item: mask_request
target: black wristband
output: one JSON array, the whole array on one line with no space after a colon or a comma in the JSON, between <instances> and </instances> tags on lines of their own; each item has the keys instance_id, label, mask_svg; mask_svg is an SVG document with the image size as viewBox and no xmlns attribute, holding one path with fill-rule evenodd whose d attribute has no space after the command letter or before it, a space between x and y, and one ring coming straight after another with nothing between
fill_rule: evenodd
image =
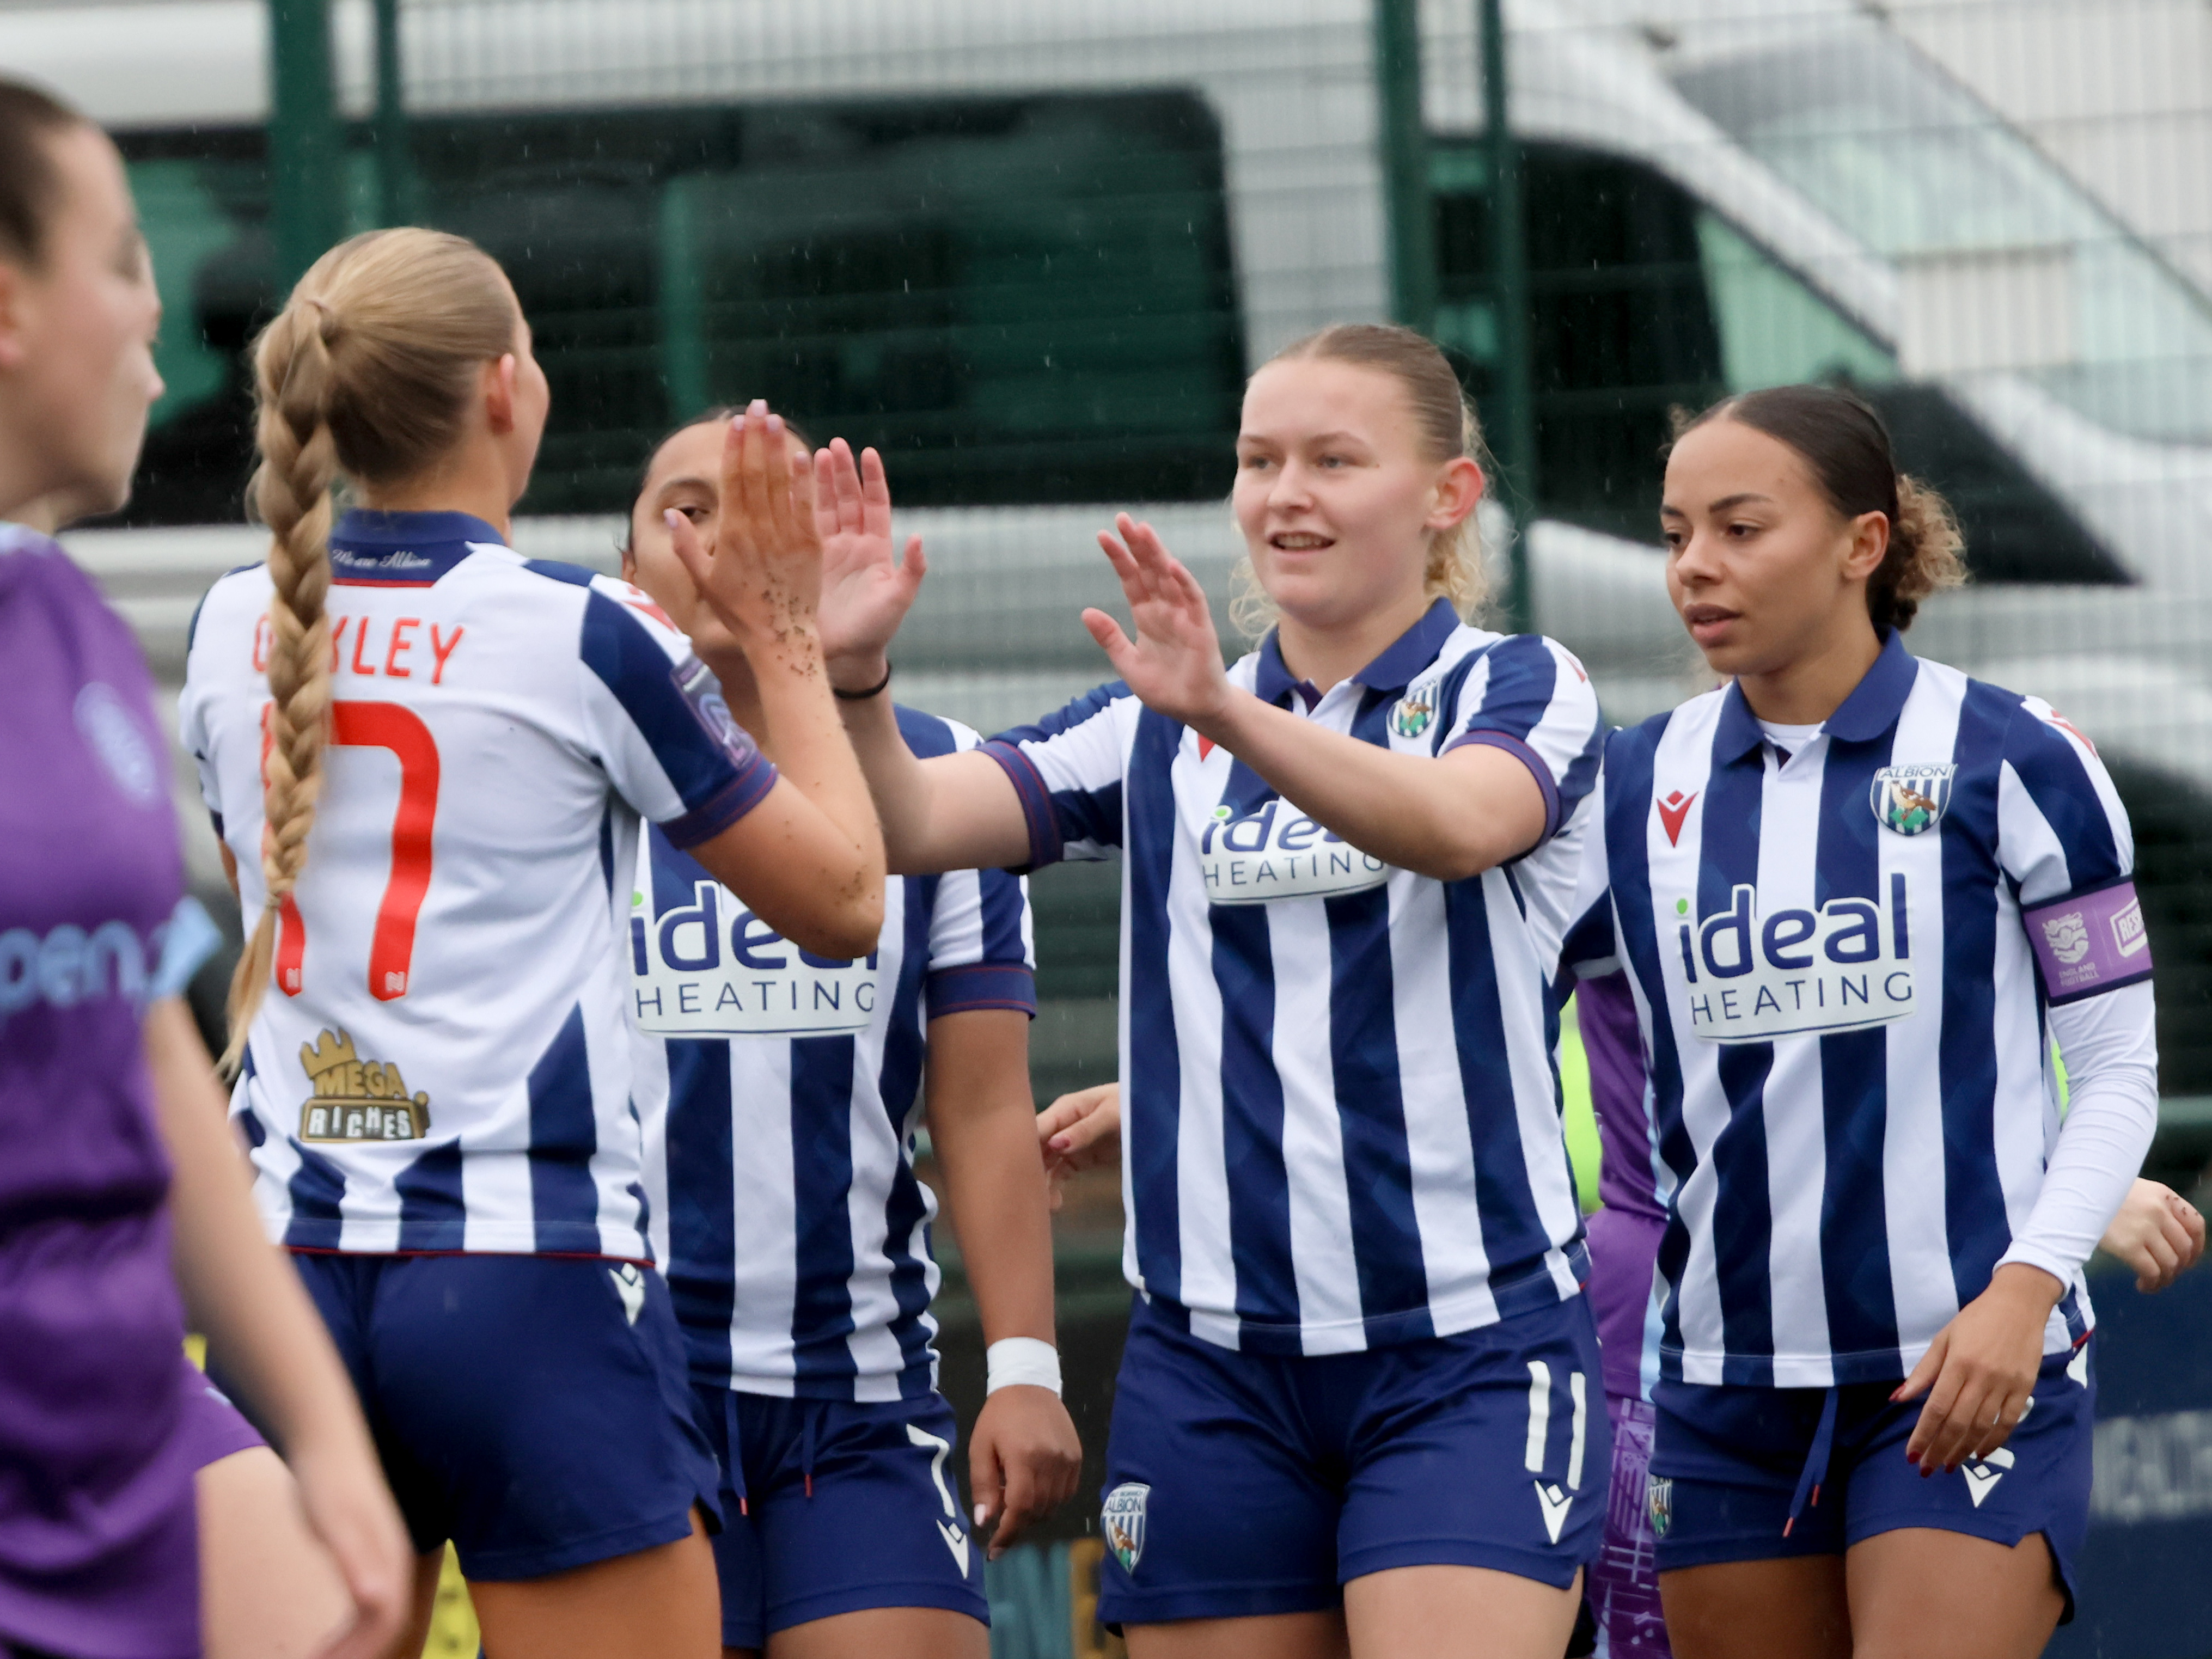
<instances>
[{"instance_id":1,"label":"black wristband","mask_svg":"<svg viewBox=\"0 0 2212 1659\"><path fill-rule=\"evenodd\" d=\"M837 687L833 684L830 688L835 697L841 700L855 702L869 700L882 693L890 684L892 675L891 665L887 658L884 675L875 685L861 690L848 690Z\"/></svg>"}]
</instances>

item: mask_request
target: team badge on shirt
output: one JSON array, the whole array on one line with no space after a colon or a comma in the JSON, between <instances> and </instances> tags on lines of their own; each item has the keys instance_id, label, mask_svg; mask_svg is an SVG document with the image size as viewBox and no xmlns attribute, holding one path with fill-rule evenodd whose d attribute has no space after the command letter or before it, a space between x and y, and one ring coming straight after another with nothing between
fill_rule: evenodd
<instances>
[{"instance_id":1,"label":"team badge on shirt","mask_svg":"<svg viewBox=\"0 0 2212 1659\"><path fill-rule=\"evenodd\" d=\"M301 1044L301 1059L313 1091L301 1107L300 1137L307 1141L364 1141L420 1139L428 1133L429 1098L424 1091L410 1095L397 1064L360 1059L351 1038L345 1031L325 1029L312 1045Z\"/></svg>"},{"instance_id":2,"label":"team badge on shirt","mask_svg":"<svg viewBox=\"0 0 2212 1659\"><path fill-rule=\"evenodd\" d=\"M73 714L80 732L118 788L129 799L143 806L160 799L159 768L150 744L131 717L120 695L105 683L95 681L85 684L76 699Z\"/></svg>"},{"instance_id":3,"label":"team badge on shirt","mask_svg":"<svg viewBox=\"0 0 2212 1659\"><path fill-rule=\"evenodd\" d=\"M1429 728L1435 716L1434 688L1431 686L1415 686L1394 705L1387 721L1393 735L1407 739L1418 738Z\"/></svg>"},{"instance_id":4,"label":"team badge on shirt","mask_svg":"<svg viewBox=\"0 0 2212 1659\"><path fill-rule=\"evenodd\" d=\"M1875 817L1882 826L1902 836L1917 836L1935 826L1942 819L1951 800L1955 765L1949 763L1923 763L1881 769L1875 773L1870 787L1870 803Z\"/></svg>"},{"instance_id":5,"label":"team badge on shirt","mask_svg":"<svg viewBox=\"0 0 2212 1659\"><path fill-rule=\"evenodd\" d=\"M1149 1484L1124 1482L1108 1494L1102 1509L1101 1522L1106 1541L1125 1571L1133 1574L1144 1548Z\"/></svg>"}]
</instances>

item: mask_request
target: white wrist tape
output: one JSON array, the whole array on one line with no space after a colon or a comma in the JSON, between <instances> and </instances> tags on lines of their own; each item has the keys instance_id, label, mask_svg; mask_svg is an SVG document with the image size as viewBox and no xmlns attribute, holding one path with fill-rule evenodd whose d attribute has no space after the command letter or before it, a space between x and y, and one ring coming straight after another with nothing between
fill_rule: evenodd
<instances>
[{"instance_id":1,"label":"white wrist tape","mask_svg":"<svg viewBox=\"0 0 2212 1659\"><path fill-rule=\"evenodd\" d=\"M1008 1338L990 1343L987 1349L987 1395L1010 1385L1029 1385L1048 1389L1056 1397L1061 1394L1062 1381L1058 1352L1053 1345L1033 1338Z\"/></svg>"}]
</instances>

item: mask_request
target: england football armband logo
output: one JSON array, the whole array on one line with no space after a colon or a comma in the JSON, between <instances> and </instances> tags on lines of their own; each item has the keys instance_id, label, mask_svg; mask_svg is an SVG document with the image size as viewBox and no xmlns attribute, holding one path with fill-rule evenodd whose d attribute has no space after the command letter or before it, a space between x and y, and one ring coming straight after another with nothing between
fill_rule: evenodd
<instances>
[{"instance_id":1,"label":"england football armband logo","mask_svg":"<svg viewBox=\"0 0 2212 1659\"><path fill-rule=\"evenodd\" d=\"M640 1030L655 1036L690 1038L854 1034L867 1029L876 1006L878 956L848 960L818 957L784 939L712 879L698 874L681 892L669 892L670 872L659 871L661 890L656 894L652 834L641 834L629 930L632 972L631 1004Z\"/></svg>"},{"instance_id":2,"label":"england football armband logo","mask_svg":"<svg viewBox=\"0 0 2212 1659\"><path fill-rule=\"evenodd\" d=\"M1207 902L1223 905L1257 904L1284 898L1335 896L1377 888L1386 884L1392 869L1383 861L1353 847L1285 800L1276 797L1239 814L1226 805L1217 807L1200 835L1200 868Z\"/></svg>"},{"instance_id":3,"label":"england football armband logo","mask_svg":"<svg viewBox=\"0 0 2212 1659\"><path fill-rule=\"evenodd\" d=\"M2078 893L2024 910L2023 921L2051 1004L2059 1005L2150 978L2152 971L2151 951L2139 901L2132 880L2124 880L2086 893Z\"/></svg>"}]
</instances>

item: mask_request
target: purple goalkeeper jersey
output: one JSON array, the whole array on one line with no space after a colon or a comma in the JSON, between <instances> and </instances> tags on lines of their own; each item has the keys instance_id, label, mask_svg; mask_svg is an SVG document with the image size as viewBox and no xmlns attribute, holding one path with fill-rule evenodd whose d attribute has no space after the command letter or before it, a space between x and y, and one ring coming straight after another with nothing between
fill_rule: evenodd
<instances>
[{"instance_id":1,"label":"purple goalkeeper jersey","mask_svg":"<svg viewBox=\"0 0 2212 1659\"><path fill-rule=\"evenodd\" d=\"M1635 1006L1625 973L1579 981L1575 995L1577 1020L1589 1066L1593 1105L1601 1141L1600 1192L1602 1207L1588 1223L1593 1275L1587 1290L1601 1337L1607 1393L1636 1398L1644 1393L1644 1360L1654 1266L1668 1212L1668 1199L1660 1188L1647 1103L1647 1079Z\"/></svg>"},{"instance_id":2,"label":"purple goalkeeper jersey","mask_svg":"<svg viewBox=\"0 0 2212 1659\"><path fill-rule=\"evenodd\" d=\"M200 1651L189 1450L178 1433L182 1312L171 1271L166 1202L169 1173L143 1056L142 1016L163 931L183 893L183 873L163 734L152 709L153 681L130 631L56 544L19 526L0 531L0 1650L12 1644L87 1659L169 1659Z\"/></svg>"}]
</instances>

